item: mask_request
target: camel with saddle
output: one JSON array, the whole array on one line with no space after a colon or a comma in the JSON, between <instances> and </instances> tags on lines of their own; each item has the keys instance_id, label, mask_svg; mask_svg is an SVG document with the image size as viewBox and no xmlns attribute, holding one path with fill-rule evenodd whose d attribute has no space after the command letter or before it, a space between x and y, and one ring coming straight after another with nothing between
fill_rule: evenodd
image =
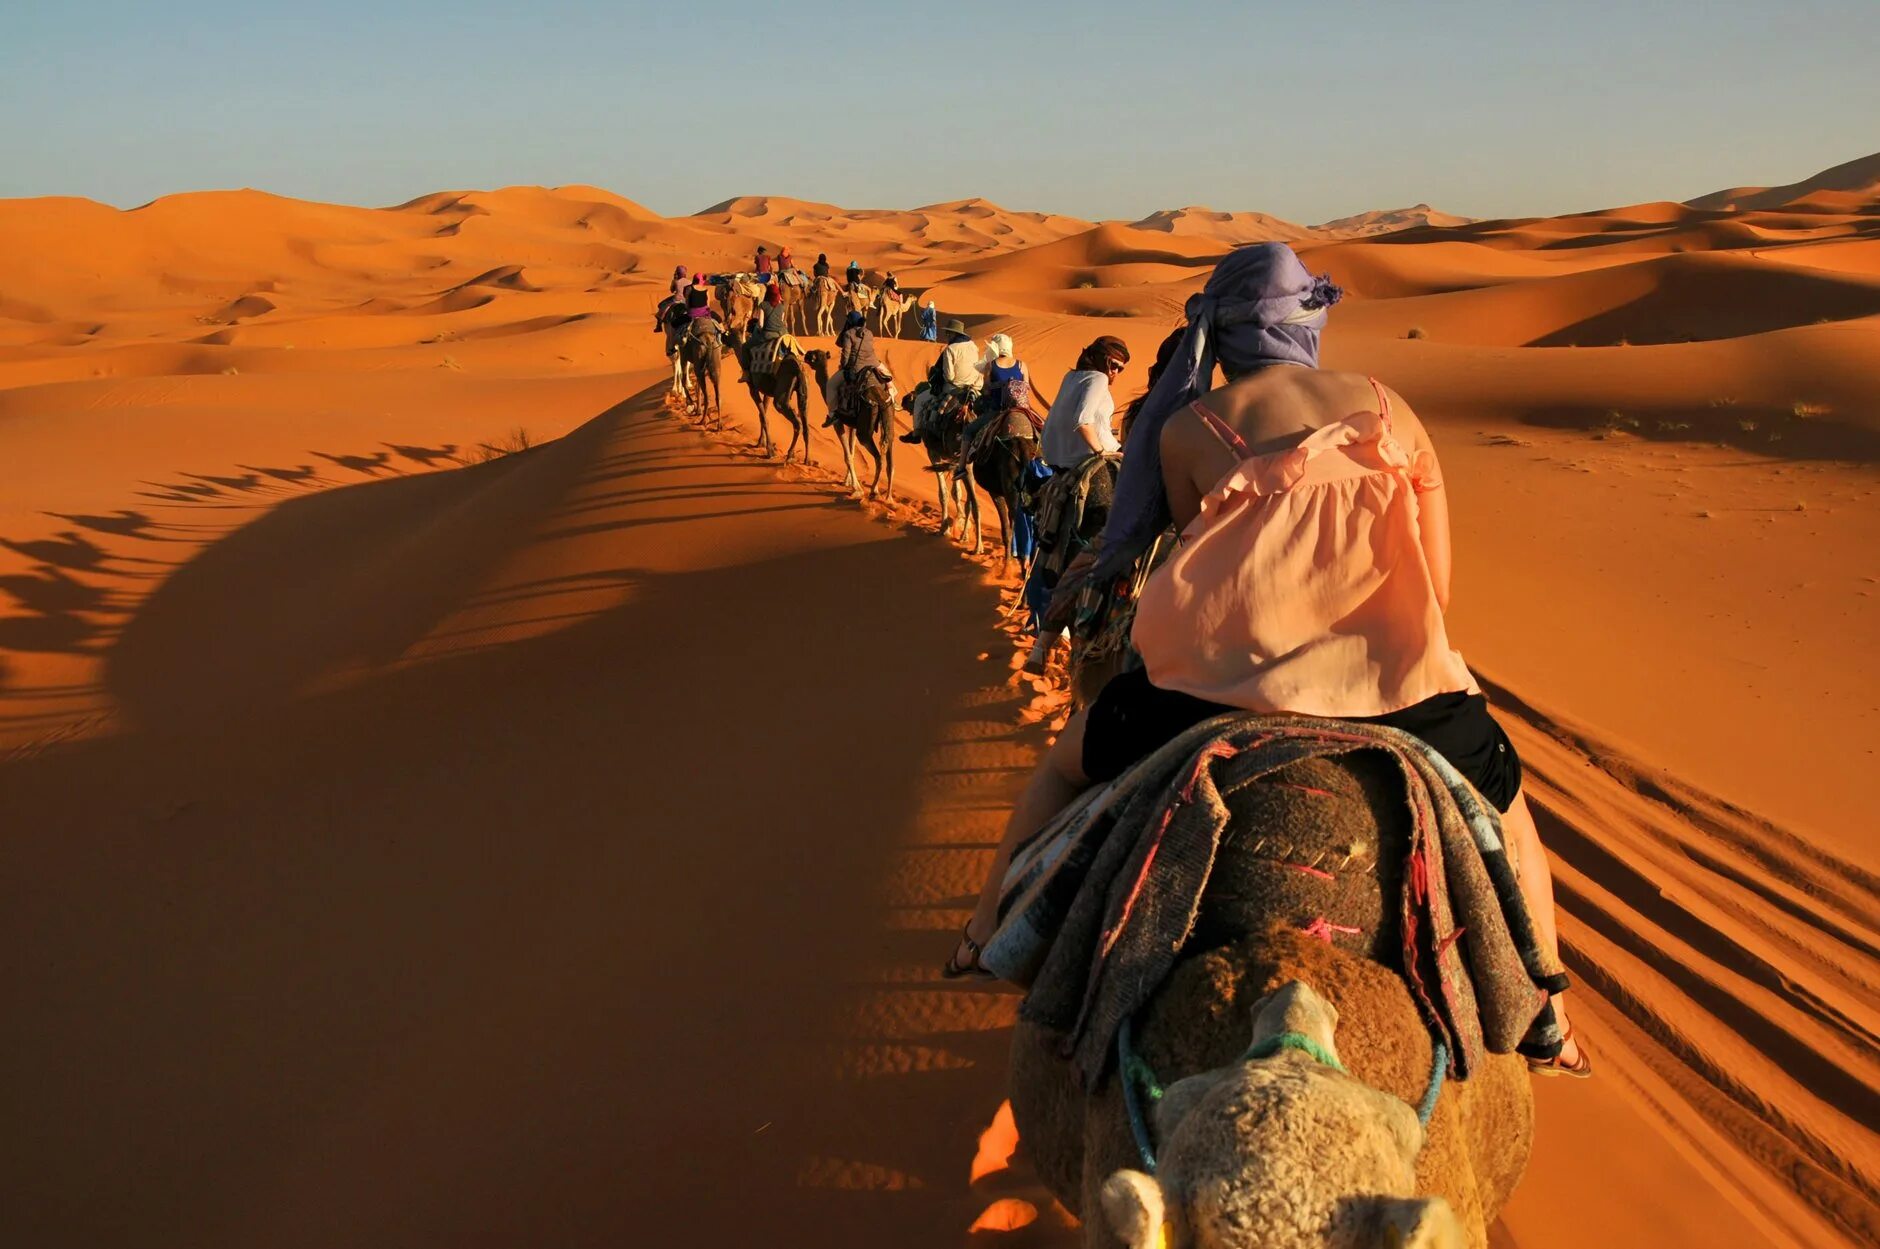
<instances>
[{"instance_id":1,"label":"camel with saddle","mask_svg":"<svg viewBox=\"0 0 1880 1249\"><path fill-rule=\"evenodd\" d=\"M722 431L724 418L721 402L720 380L722 348L722 329L713 317L693 318L679 336L677 354L684 385L684 396L686 412L700 425ZM710 419L715 416L717 420L714 426Z\"/></svg>"},{"instance_id":2,"label":"camel with saddle","mask_svg":"<svg viewBox=\"0 0 1880 1249\"><path fill-rule=\"evenodd\" d=\"M960 459L963 432L971 413L971 394L950 388L945 394L937 393L930 385L924 383L902 400L902 408L908 412L919 435L919 443L927 455L929 471L935 473L941 516L938 532L944 537L951 537L957 523L963 536L967 512L964 492L969 491L957 469Z\"/></svg>"},{"instance_id":3,"label":"camel with saddle","mask_svg":"<svg viewBox=\"0 0 1880 1249\"><path fill-rule=\"evenodd\" d=\"M1561 1037L1546 995L1560 969L1536 942L1493 811L1429 747L1396 729L1303 717L1224 715L1189 730L1112 782L1089 791L1014 855L1001 898L1000 925L979 956L984 966L1028 989L1014 1037L1009 1092L1020 1136L1043 1181L1083 1221L1085 1245L1139 1249L1354 1249L1378 1246L1487 1249L1489 1227L1512 1193L1532 1150L1533 1105L1524 1053L1557 1051Z\"/></svg>"},{"instance_id":4,"label":"camel with saddle","mask_svg":"<svg viewBox=\"0 0 1880 1249\"><path fill-rule=\"evenodd\" d=\"M894 438L892 382L875 373L864 376L858 385L839 372L831 377L828 356L816 353L821 358L808 361L823 392L844 458L846 488L853 494L862 493L853 455L858 444L875 462L875 473L867 492L870 498L893 494L893 458Z\"/></svg>"},{"instance_id":5,"label":"camel with saddle","mask_svg":"<svg viewBox=\"0 0 1880 1249\"><path fill-rule=\"evenodd\" d=\"M803 464L814 464L810 446L809 378L814 374L826 374L828 353L820 349L804 351L792 335L748 341L735 329L727 334L727 341L739 362L759 420L759 435L754 445L761 447L767 457L776 455L768 424L768 412L772 403L790 424L792 437L783 457L787 463L801 443Z\"/></svg>"},{"instance_id":6,"label":"camel with saddle","mask_svg":"<svg viewBox=\"0 0 1880 1249\"><path fill-rule=\"evenodd\" d=\"M740 328L749 324L764 296L764 285L747 274L728 275L718 290L719 302L725 325L731 328Z\"/></svg>"},{"instance_id":7,"label":"camel with saddle","mask_svg":"<svg viewBox=\"0 0 1880 1249\"><path fill-rule=\"evenodd\" d=\"M809 333L816 336L833 337L836 331L835 315L842 296L842 286L834 277L825 275L813 278L805 294L805 311L810 324Z\"/></svg>"},{"instance_id":8,"label":"camel with saddle","mask_svg":"<svg viewBox=\"0 0 1880 1249\"><path fill-rule=\"evenodd\" d=\"M878 334L886 338L899 338L905 313L914 302L912 295L896 290L891 291L884 287L879 293L875 301L877 318Z\"/></svg>"}]
</instances>

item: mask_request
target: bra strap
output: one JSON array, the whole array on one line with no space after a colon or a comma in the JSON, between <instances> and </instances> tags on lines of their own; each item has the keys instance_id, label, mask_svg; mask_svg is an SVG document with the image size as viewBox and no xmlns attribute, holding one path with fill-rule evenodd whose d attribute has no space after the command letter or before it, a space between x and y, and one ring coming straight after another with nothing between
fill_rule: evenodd
<instances>
[{"instance_id":1,"label":"bra strap","mask_svg":"<svg viewBox=\"0 0 1880 1249\"><path fill-rule=\"evenodd\" d=\"M1379 415L1382 423L1387 430L1391 427L1391 408L1388 397L1380 384L1375 377L1369 377L1368 379L1377 397L1379 404Z\"/></svg>"},{"instance_id":2,"label":"bra strap","mask_svg":"<svg viewBox=\"0 0 1880 1249\"><path fill-rule=\"evenodd\" d=\"M1252 457L1250 449L1238 433L1230 427L1198 399L1191 405L1204 422L1229 449L1243 458Z\"/></svg>"}]
</instances>

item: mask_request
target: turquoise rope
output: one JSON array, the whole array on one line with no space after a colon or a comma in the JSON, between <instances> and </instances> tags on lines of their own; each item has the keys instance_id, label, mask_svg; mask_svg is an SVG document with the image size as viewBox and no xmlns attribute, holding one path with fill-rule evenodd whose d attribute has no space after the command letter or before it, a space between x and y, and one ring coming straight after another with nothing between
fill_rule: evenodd
<instances>
[{"instance_id":1,"label":"turquoise rope","mask_svg":"<svg viewBox=\"0 0 1880 1249\"><path fill-rule=\"evenodd\" d=\"M1342 1072L1347 1071L1335 1054L1304 1033L1289 1031L1268 1038L1250 1047L1243 1055L1241 1061L1253 1061L1267 1058L1287 1049L1303 1052L1321 1064Z\"/></svg>"},{"instance_id":2,"label":"turquoise rope","mask_svg":"<svg viewBox=\"0 0 1880 1249\"><path fill-rule=\"evenodd\" d=\"M1152 1102L1160 1100L1164 1092L1148 1064L1134 1053L1132 1041L1132 1019L1125 1018L1119 1030L1117 1042L1119 1066L1119 1076L1122 1080L1125 1106L1133 1138L1145 1173L1152 1175L1156 1174L1157 1162L1152 1139L1138 1089L1138 1081Z\"/></svg>"},{"instance_id":3,"label":"turquoise rope","mask_svg":"<svg viewBox=\"0 0 1880 1249\"><path fill-rule=\"evenodd\" d=\"M1417 1118L1420 1125L1427 1130L1432 1117L1447 1073L1448 1063L1448 1051L1445 1041L1432 1032L1432 1071L1424 1094L1416 1109Z\"/></svg>"},{"instance_id":4,"label":"turquoise rope","mask_svg":"<svg viewBox=\"0 0 1880 1249\"><path fill-rule=\"evenodd\" d=\"M1137 1152L1146 1174L1155 1175L1157 1167L1156 1155L1142 1099L1145 1094L1150 1102L1159 1101L1165 1093L1152 1068L1134 1051L1132 1019L1125 1018L1118 1032L1117 1045L1119 1073L1122 1083L1126 1111ZM1285 1049L1297 1050L1342 1073L1347 1071L1334 1054L1305 1034L1286 1031L1248 1048L1241 1061L1265 1059ZM1427 1132L1449 1070L1449 1051L1442 1037L1432 1033L1432 1068L1423 1096L1415 1109L1419 1125Z\"/></svg>"}]
</instances>

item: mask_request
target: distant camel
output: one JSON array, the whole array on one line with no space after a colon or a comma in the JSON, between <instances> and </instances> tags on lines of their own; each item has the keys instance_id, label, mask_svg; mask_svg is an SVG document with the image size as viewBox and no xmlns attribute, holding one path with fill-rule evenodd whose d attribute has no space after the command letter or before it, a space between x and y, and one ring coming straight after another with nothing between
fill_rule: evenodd
<instances>
[{"instance_id":1,"label":"distant camel","mask_svg":"<svg viewBox=\"0 0 1880 1249\"><path fill-rule=\"evenodd\" d=\"M875 302L875 290L858 280L843 289L843 299L847 312L860 313L865 317Z\"/></svg>"},{"instance_id":2,"label":"distant camel","mask_svg":"<svg viewBox=\"0 0 1880 1249\"><path fill-rule=\"evenodd\" d=\"M841 291L840 284L833 278L825 275L814 279L805 298L806 308L812 327L810 332L816 336L833 337L835 333L835 311Z\"/></svg>"},{"instance_id":3,"label":"distant camel","mask_svg":"<svg viewBox=\"0 0 1880 1249\"><path fill-rule=\"evenodd\" d=\"M900 338L903 318L912 300L911 296L900 292L890 293L885 287L880 293L876 302L879 336L886 338Z\"/></svg>"},{"instance_id":4,"label":"distant camel","mask_svg":"<svg viewBox=\"0 0 1880 1249\"><path fill-rule=\"evenodd\" d=\"M884 471L886 476L885 494L892 497L894 431L891 402L884 385L877 379L859 396L844 395L840 401L830 407L830 413L845 460L845 486L853 493L859 494L861 489L854 462L854 448L858 441L875 461L875 475L867 491L871 499L881 493ZM821 357L811 362L819 385L828 399L830 393L827 355L815 353ZM842 389L847 390L847 381L843 379Z\"/></svg>"},{"instance_id":5,"label":"distant camel","mask_svg":"<svg viewBox=\"0 0 1880 1249\"><path fill-rule=\"evenodd\" d=\"M806 335L810 332L806 307L806 289L804 285L780 282L780 288L786 328L791 333Z\"/></svg>"},{"instance_id":6,"label":"distant camel","mask_svg":"<svg viewBox=\"0 0 1880 1249\"><path fill-rule=\"evenodd\" d=\"M720 292L720 304L724 314L724 320L727 327L742 329L747 326L755 312L761 291L754 295L749 286L735 276Z\"/></svg>"}]
</instances>

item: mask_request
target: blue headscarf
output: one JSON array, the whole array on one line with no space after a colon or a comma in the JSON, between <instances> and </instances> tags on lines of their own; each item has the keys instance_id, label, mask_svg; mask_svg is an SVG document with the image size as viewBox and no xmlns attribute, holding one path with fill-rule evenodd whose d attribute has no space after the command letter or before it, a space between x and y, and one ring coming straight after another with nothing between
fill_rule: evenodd
<instances>
[{"instance_id":1,"label":"blue headscarf","mask_svg":"<svg viewBox=\"0 0 1880 1249\"><path fill-rule=\"evenodd\" d=\"M1232 376L1275 362L1317 367L1320 337L1328 309L1343 293L1328 277L1312 275L1287 244L1263 242L1235 249L1216 267L1202 291L1187 301L1188 330L1132 425L1100 555L1089 576L1102 579L1119 573L1149 546L1168 521L1169 513L1163 485L1159 445L1165 421L1211 389L1216 361Z\"/></svg>"}]
</instances>

